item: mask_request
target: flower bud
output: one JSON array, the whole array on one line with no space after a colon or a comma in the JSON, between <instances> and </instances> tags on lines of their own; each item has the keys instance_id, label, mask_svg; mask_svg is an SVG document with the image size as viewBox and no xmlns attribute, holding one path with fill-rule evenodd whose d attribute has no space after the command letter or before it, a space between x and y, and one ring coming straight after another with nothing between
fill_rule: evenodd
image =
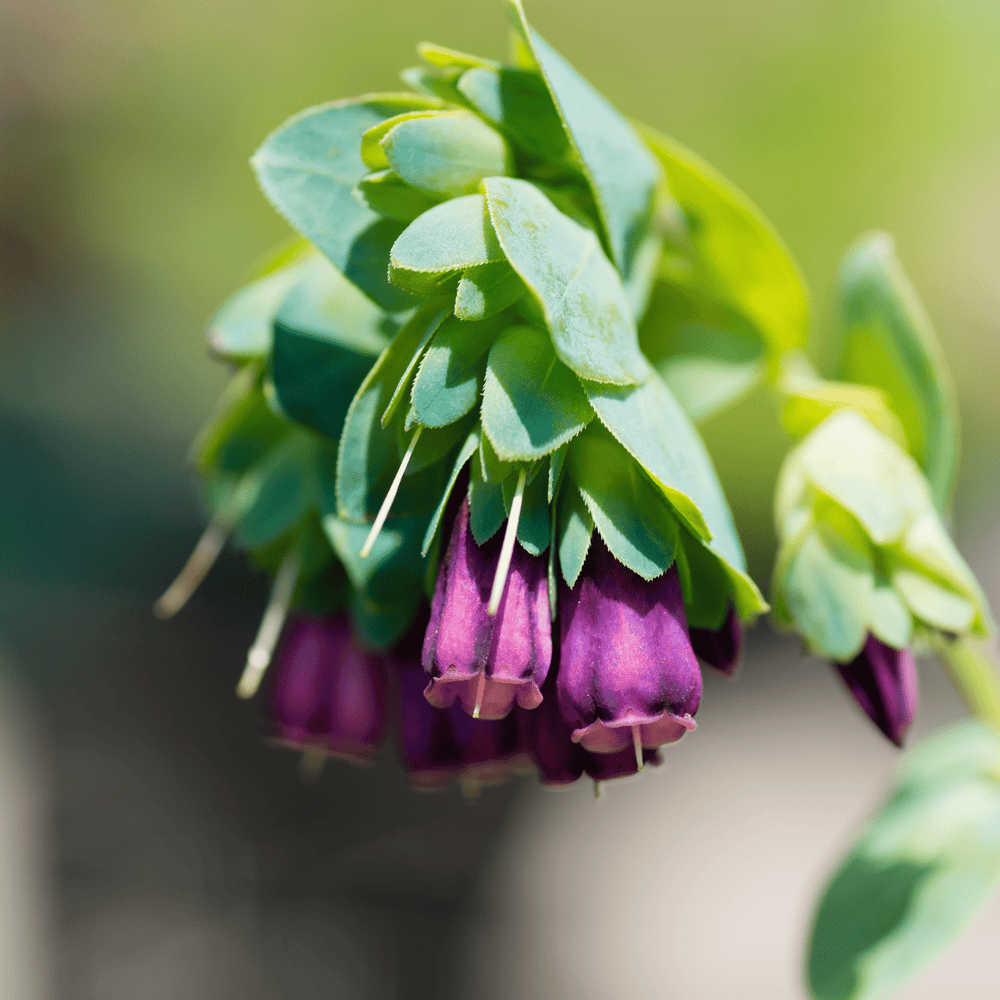
<instances>
[{"instance_id":1,"label":"flower bud","mask_svg":"<svg viewBox=\"0 0 1000 1000\"><path fill-rule=\"evenodd\" d=\"M572 729L572 740L598 753L616 752L630 746L652 748L678 740L687 730L695 728L694 716L703 690L700 670L688 636L680 580L675 566L649 583L616 560L596 533L583 570L575 586L560 591L561 648L557 682L558 704L563 717Z\"/></svg>"},{"instance_id":2,"label":"flower bud","mask_svg":"<svg viewBox=\"0 0 1000 1000\"><path fill-rule=\"evenodd\" d=\"M369 763L378 750L386 729L386 695L383 663L378 657L361 652L353 642L349 624L345 618L335 617L320 619L296 614L287 624L274 668L269 701L269 713L275 739L294 748L324 752L360 763Z\"/></svg>"},{"instance_id":3,"label":"flower bud","mask_svg":"<svg viewBox=\"0 0 1000 1000\"><path fill-rule=\"evenodd\" d=\"M918 700L918 681L913 657L907 649L895 649L869 634L861 653L849 663L834 665L854 699L886 737L898 746L902 746L903 739L914 717Z\"/></svg>"},{"instance_id":4,"label":"flower bud","mask_svg":"<svg viewBox=\"0 0 1000 1000\"><path fill-rule=\"evenodd\" d=\"M425 698L436 708L446 708L458 700L468 714L485 719L501 719L509 713L515 702L527 709L541 703L540 687L548 673L552 654L551 626L548 607L546 566L544 558L532 556L516 545L497 614L491 617L486 610L499 558L499 537L479 547L470 531L468 500L462 502L454 524L448 549L438 575L422 656L423 666L430 679Z\"/></svg>"}]
</instances>

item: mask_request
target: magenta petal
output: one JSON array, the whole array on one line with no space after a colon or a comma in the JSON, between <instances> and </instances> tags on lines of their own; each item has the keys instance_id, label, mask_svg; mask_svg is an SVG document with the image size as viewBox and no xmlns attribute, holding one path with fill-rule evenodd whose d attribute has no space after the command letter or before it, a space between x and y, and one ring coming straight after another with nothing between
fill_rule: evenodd
<instances>
[{"instance_id":1,"label":"magenta petal","mask_svg":"<svg viewBox=\"0 0 1000 1000\"><path fill-rule=\"evenodd\" d=\"M918 690L916 666L908 649L896 649L869 635L861 652L854 660L846 664L834 664L854 699L886 737L898 746L902 746L903 739L914 717L918 701Z\"/></svg>"},{"instance_id":2,"label":"magenta petal","mask_svg":"<svg viewBox=\"0 0 1000 1000\"><path fill-rule=\"evenodd\" d=\"M726 618L718 629L691 628L689 631L692 648L699 659L727 676L733 676L739 664L742 648L743 631L741 623L732 605L727 610Z\"/></svg>"},{"instance_id":3,"label":"magenta petal","mask_svg":"<svg viewBox=\"0 0 1000 1000\"><path fill-rule=\"evenodd\" d=\"M347 619L337 617L321 619L295 615L287 623L273 669L268 702L268 709L275 737L282 742L297 748L319 750L365 763L376 753L383 738L386 722L386 697L383 665L379 658L362 653L354 644Z\"/></svg>"},{"instance_id":4,"label":"magenta petal","mask_svg":"<svg viewBox=\"0 0 1000 1000\"><path fill-rule=\"evenodd\" d=\"M632 742L631 728L638 727L642 746L651 748L677 739L694 725L693 717L700 703L702 685L700 671L688 635L679 578L675 567L649 583L614 559L596 534L582 574L573 590L563 587L560 594L561 643L557 688L560 711L573 731L573 738L589 750L604 753L617 752Z\"/></svg>"},{"instance_id":5,"label":"magenta petal","mask_svg":"<svg viewBox=\"0 0 1000 1000\"><path fill-rule=\"evenodd\" d=\"M487 615L487 606L499 557L500 537L478 547L469 527L468 500L459 509L444 560L438 574L430 619L423 647L422 662L429 679L425 698L436 708L446 708L458 701L466 712L487 719L504 718L516 703L529 708L541 702L540 687L548 672L552 654L551 628L547 600L547 575L545 559L531 556L516 545L497 616Z\"/></svg>"}]
</instances>

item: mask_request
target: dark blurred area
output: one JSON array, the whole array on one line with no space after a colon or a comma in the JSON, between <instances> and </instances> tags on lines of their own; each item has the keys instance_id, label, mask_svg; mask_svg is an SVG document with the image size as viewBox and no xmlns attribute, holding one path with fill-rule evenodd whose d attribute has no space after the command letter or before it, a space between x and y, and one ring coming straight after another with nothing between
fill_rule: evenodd
<instances>
[{"instance_id":1,"label":"dark blurred area","mask_svg":"<svg viewBox=\"0 0 1000 1000\"><path fill-rule=\"evenodd\" d=\"M422 796L408 789L391 758L366 771L332 763L315 784L303 783L294 756L262 741L258 710L232 693L266 598L266 583L238 555L226 555L192 603L172 623L157 623L149 610L202 529L196 493L184 461L189 441L227 380L200 340L205 319L287 229L256 189L246 159L274 126L302 107L367 90L392 89L420 39L503 58L508 32L500 0L327 2L9 0L0 7L3 328L0 334L0 998L603 996L616 984L638 995L674 995L633 970L684 956L683 926L671 924L673 937L624 930L630 885L652 887L632 898L636 925L660 927L677 869L669 861L703 844L729 857L699 898L716 901L721 915L688 923L709 939L733 892L744 900L770 892L790 931L674 985L687 997L799 995L796 953L811 897L853 822L864 815L895 755L864 727L828 676L760 625L739 685L708 685L702 730L646 778L592 806L589 789L543 794L526 781L486 791L470 805L457 791ZM545 36L625 112L678 137L745 189L786 238L814 293L815 355L821 361L839 255L864 229L887 228L943 339L964 414L962 479L954 528L996 604L1000 423L995 392L1000 359L1000 4L836 0L528 1L527 13ZM769 506L779 460L787 445L763 393L714 419L703 429L734 505L753 571L766 586L774 537ZM726 797L746 805L738 774L760 791L742 851L728 851ZM932 668L927 669L920 730L961 711ZM787 863L764 849L770 825L794 819ZM747 877L756 864L796 871L770 888ZM611 944L603 918L656 954ZM963 997L988 997L967 977ZM837 793L816 797L818 773Z\"/></svg>"}]
</instances>

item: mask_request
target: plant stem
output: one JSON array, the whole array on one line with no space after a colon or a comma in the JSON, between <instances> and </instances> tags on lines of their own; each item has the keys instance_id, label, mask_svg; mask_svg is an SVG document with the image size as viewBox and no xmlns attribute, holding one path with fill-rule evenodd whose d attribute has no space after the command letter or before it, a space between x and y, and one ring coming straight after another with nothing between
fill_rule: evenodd
<instances>
[{"instance_id":1,"label":"plant stem","mask_svg":"<svg viewBox=\"0 0 1000 1000\"><path fill-rule=\"evenodd\" d=\"M955 687L972 715L1000 733L1000 681L993 663L984 646L966 638L958 638L950 641L940 636L932 636L932 645L945 667Z\"/></svg>"}]
</instances>

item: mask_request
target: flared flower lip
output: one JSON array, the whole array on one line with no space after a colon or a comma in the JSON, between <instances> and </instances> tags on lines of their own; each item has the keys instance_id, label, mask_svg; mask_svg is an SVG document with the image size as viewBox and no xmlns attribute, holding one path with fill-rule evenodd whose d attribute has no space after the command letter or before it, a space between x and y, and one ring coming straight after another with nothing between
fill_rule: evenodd
<instances>
[{"instance_id":1,"label":"flared flower lip","mask_svg":"<svg viewBox=\"0 0 1000 1000\"><path fill-rule=\"evenodd\" d=\"M507 716L515 702L523 708L531 710L541 704L542 695L538 685L531 677L520 679L505 677L494 677L481 670L464 672L455 667L450 667L442 676L431 678L424 692L425 697L432 706L440 709L449 708L457 699L467 713L483 720L498 720Z\"/></svg>"},{"instance_id":2,"label":"flared flower lip","mask_svg":"<svg viewBox=\"0 0 1000 1000\"><path fill-rule=\"evenodd\" d=\"M697 728L697 723L690 714L680 716L665 711L656 715L638 713L628 709L619 719L606 721L598 720L583 728L574 730L571 737L572 741L595 753L615 753L633 744L633 730L638 727L642 748L653 749L664 744L678 741L687 732Z\"/></svg>"},{"instance_id":3,"label":"flared flower lip","mask_svg":"<svg viewBox=\"0 0 1000 1000\"><path fill-rule=\"evenodd\" d=\"M302 752L320 755L345 761L367 769L373 766L382 749L380 745L372 745L343 740L333 742L306 734L301 739L291 733L272 735L267 740L270 744Z\"/></svg>"}]
</instances>

